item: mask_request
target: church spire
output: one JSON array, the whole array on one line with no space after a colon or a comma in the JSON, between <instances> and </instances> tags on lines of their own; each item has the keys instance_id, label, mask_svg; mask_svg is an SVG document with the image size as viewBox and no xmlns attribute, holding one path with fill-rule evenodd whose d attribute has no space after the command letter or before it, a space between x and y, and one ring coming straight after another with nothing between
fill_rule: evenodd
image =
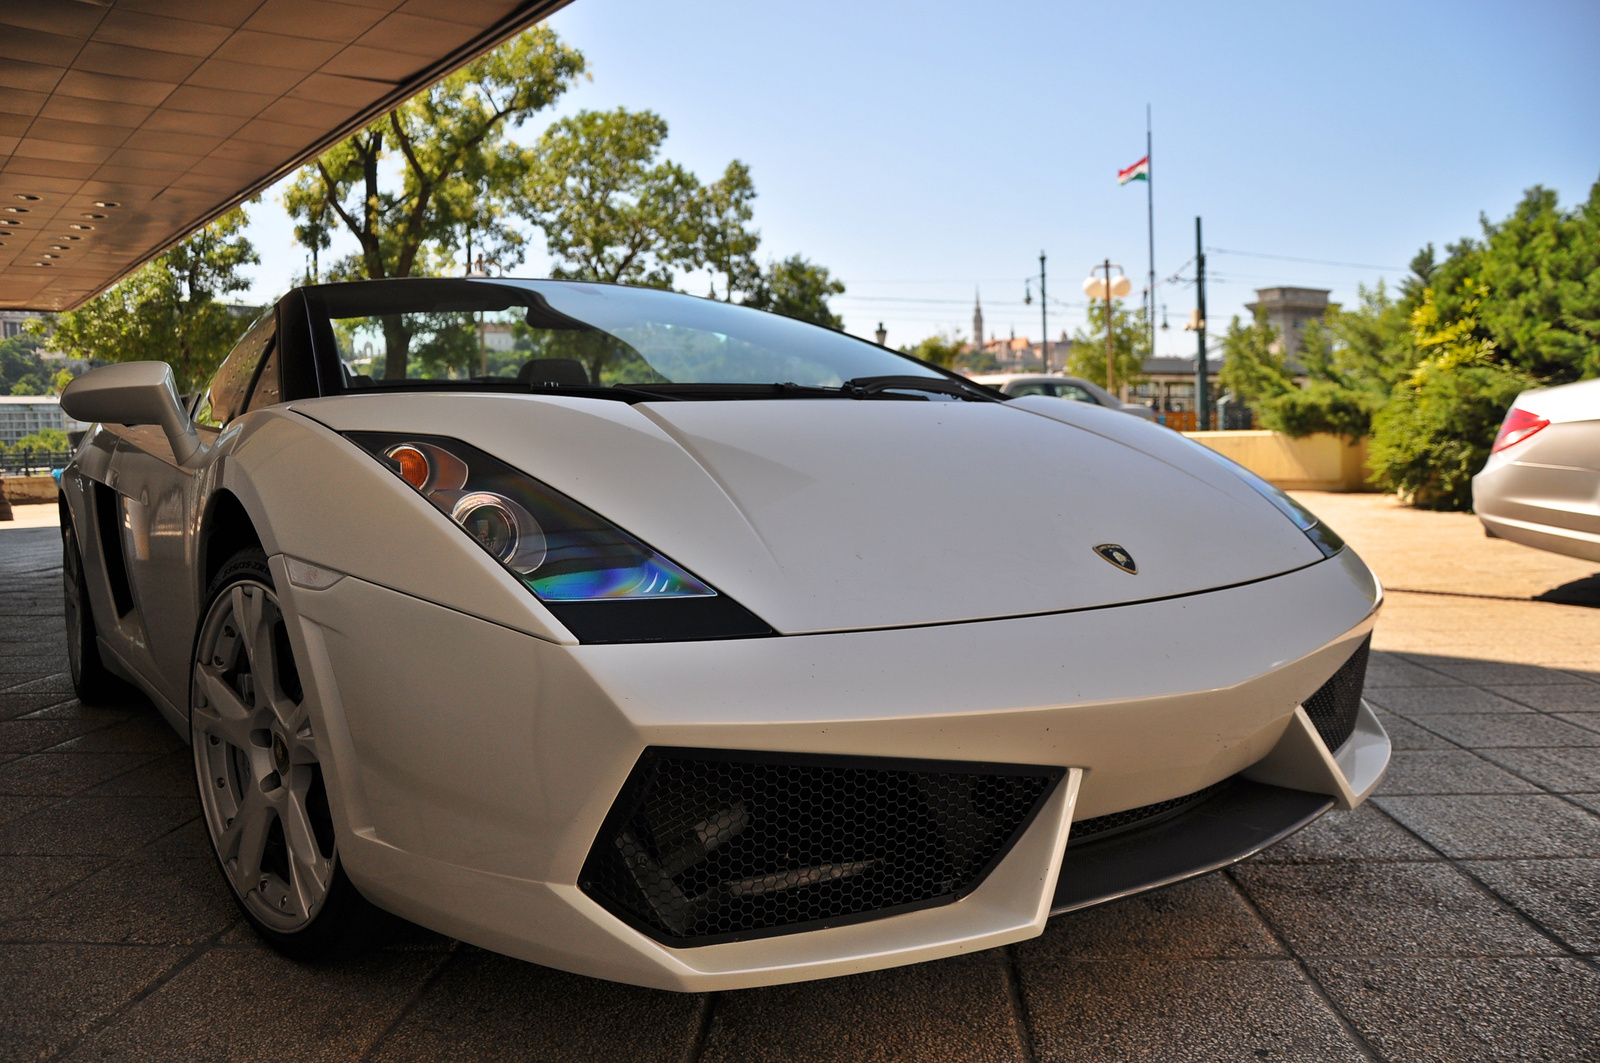
<instances>
[{"instance_id":1,"label":"church spire","mask_svg":"<svg viewBox=\"0 0 1600 1063\"><path fill-rule=\"evenodd\" d=\"M973 315L973 337L974 349L981 351L983 347L983 316L981 306L981 298L975 285L975 305Z\"/></svg>"}]
</instances>

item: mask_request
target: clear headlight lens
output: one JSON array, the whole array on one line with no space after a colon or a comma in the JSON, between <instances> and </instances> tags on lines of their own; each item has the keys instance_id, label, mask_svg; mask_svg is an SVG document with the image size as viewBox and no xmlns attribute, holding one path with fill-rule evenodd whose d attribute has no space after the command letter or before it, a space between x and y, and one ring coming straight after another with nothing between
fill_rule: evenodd
<instances>
[{"instance_id":1,"label":"clear headlight lens","mask_svg":"<svg viewBox=\"0 0 1600 1063\"><path fill-rule=\"evenodd\" d=\"M476 448L456 440L355 431L346 436L379 459L523 581L544 602L569 602L716 597L718 592L670 560L590 510Z\"/></svg>"},{"instance_id":2,"label":"clear headlight lens","mask_svg":"<svg viewBox=\"0 0 1600 1063\"><path fill-rule=\"evenodd\" d=\"M1241 479L1293 522L1319 549L1325 557L1331 557L1346 546L1342 538L1307 509L1283 491L1252 471L1196 441L1186 440L1209 458L1221 464Z\"/></svg>"}]
</instances>

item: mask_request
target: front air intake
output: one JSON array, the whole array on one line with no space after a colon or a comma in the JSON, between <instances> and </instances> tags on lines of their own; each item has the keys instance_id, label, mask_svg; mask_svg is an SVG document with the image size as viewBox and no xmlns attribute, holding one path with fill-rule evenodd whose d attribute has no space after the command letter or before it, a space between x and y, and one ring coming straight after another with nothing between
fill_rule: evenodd
<instances>
[{"instance_id":1,"label":"front air intake","mask_svg":"<svg viewBox=\"0 0 1600 1063\"><path fill-rule=\"evenodd\" d=\"M1334 752L1349 739L1354 729L1359 709L1370 651L1371 635L1369 634L1342 667L1320 688L1302 703L1304 708L1329 750Z\"/></svg>"},{"instance_id":2,"label":"front air intake","mask_svg":"<svg viewBox=\"0 0 1600 1063\"><path fill-rule=\"evenodd\" d=\"M612 913L667 946L690 947L839 925L952 902L974 891L1022 834L1065 772L1057 768L650 747L632 770L587 858L580 877L581 890Z\"/></svg>"}]
</instances>

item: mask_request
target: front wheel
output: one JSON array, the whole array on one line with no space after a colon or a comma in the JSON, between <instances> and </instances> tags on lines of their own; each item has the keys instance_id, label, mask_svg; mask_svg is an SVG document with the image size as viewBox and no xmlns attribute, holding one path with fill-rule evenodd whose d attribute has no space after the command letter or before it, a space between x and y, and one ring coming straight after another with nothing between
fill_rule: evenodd
<instances>
[{"instance_id":1,"label":"front wheel","mask_svg":"<svg viewBox=\"0 0 1600 1063\"><path fill-rule=\"evenodd\" d=\"M213 583L196 642L191 705L191 737L200 803L219 864L236 902L260 936L279 951L298 959L321 959L359 950L381 939L392 919L363 899L342 871L322 763L322 745L307 711L287 629L264 553L249 549L228 560Z\"/></svg>"}]
</instances>

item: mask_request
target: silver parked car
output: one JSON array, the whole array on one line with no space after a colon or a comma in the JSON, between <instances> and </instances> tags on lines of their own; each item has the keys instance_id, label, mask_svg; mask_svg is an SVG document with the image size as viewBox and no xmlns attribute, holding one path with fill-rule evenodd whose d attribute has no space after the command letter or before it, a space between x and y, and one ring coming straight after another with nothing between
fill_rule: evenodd
<instances>
[{"instance_id":1,"label":"silver parked car","mask_svg":"<svg viewBox=\"0 0 1600 1063\"><path fill-rule=\"evenodd\" d=\"M971 378L976 382L996 389L1009 396L1045 395L1089 403L1139 416L1147 420L1155 420L1154 412L1144 405L1124 403L1107 390L1085 379L1052 374L987 374Z\"/></svg>"},{"instance_id":2,"label":"silver parked car","mask_svg":"<svg viewBox=\"0 0 1600 1063\"><path fill-rule=\"evenodd\" d=\"M1600 562L1600 379L1522 392L1508 411L1483 470L1473 480L1474 509L1489 535L1565 555Z\"/></svg>"}]
</instances>

